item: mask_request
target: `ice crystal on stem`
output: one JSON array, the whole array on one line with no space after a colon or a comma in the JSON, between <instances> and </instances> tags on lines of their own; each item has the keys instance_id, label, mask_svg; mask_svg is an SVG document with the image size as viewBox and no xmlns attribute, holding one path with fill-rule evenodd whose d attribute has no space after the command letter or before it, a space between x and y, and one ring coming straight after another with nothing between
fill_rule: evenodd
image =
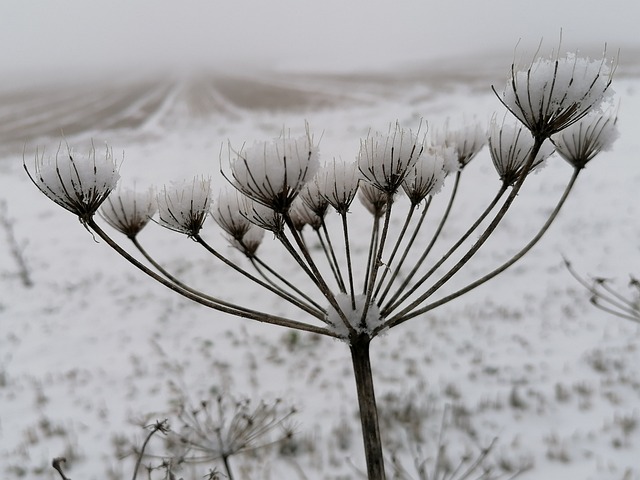
<instances>
[{"instance_id":1,"label":"ice crystal on stem","mask_svg":"<svg viewBox=\"0 0 640 480\"><path fill-rule=\"evenodd\" d=\"M160 224L172 230L191 236L196 236L200 231L209 212L211 200L210 180L196 177L191 181L185 181L181 183L173 183L170 187L165 186L162 192L157 197Z\"/></svg>"},{"instance_id":2,"label":"ice crystal on stem","mask_svg":"<svg viewBox=\"0 0 640 480\"><path fill-rule=\"evenodd\" d=\"M273 209L278 213L286 213L295 197L306 182L312 178L319 168L318 149L309 133L298 138L291 138L283 134L280 138L265 142L257 142L252 145L237 152L230 151L234 157L231 161L231 182L242 193L257 202Z\"/></svg>"},{"instance_id":3,"label":"ice crystal on stem","mask_svg":"<svg viewBox=\"0 0 640 480\"><path fill-rule=\"evenodd\" d=\"M610 86L614 69L604 56L599 60L580 57L573 53L569 53L564 57L546 58L538 57L525 69L519 70L513 65L510 79L500 100L532 133L535 137L546 138L570 126L611 98L613 92Z\"/></svg>"},{"instance_id":4,"label":"ice crystal on stem","mask_svg":"<svg viewBox=\"0 0 640 480\"><path fill-rule=\"evenodd\" d=\"M109 196L103 204L99 211L100 216L110 225L118 231L131 238L135 237L149 222L157 210L157 204L153 187L141 192L133 189L120 189L120 188Z\"/></svg>"},{"instance_id":5,"label":"ice crystal on stem","mask_svg":"<svg viewBox=\"0 0 640 480\"><path fill-rule=\"evenodd\" d=\"M44 152L40 154L36 151L35 170L32 175L25 163L24 167L30 179L40 191L57 204L78 216L83 223L92 218L101 205L115 188L120 177L111 149L106 148L104 156L96 156L95 148L91 148L87 156L78 158L68 146L66 154L61 155L59 149L54 158L45 159Z\"/></svg>"},{"instance_id":6,"label":"ice crystal on stem","mask_svg":"<svg viewBox=\"0 0 640 480\"><path fill-rule=\"evenodd\" d=\"M513 185L521 175L534 146L534 139L528 129L521 125L514 125L503 122L499 124L494 117L490 127L489 138L489 149L493 163L502 181L507 185ZM542 166L545 160L553 153L554 148L546 141L539 150L529 170L532 171Z\"/></svg>"},{"instance_id":7,"label":"ice crystal on stem","mask_svg":"<svg viewBox=\"0 0 640 480\"><path fill-rule=\"evenodd\" d=\"M610 150L619 134L617 127L617 117L612 113L592 112L581 120L551 138L560 156L576 168L582 168L600 152Z\"/></svg>"},{"instance_id":8,"label":"ice crystal on stem","mask_svg":"<svg viewBox=\"0 0 640 480\"><path fill-rule=\"evenodd\" d=\"M242 239L252 226L252 224L243 213L244 209L244 203L238 192L234 190L225 190L219 194L217 201L212 209L212 216L215 222L233 239Z\"/></svg>"},{"instance_id":9,"label":"ice crystal on stem","mask_svg":"<svg viewBox=\"0 0 640 480\"><path fill-rule=\"evenodd\" d=\"M389 194L395 194L400 187L403 181L422 153L424 148L424 139L420 139L417 134L413 134L410 130L403 129L396 123L395 128L391 128L387 135L377 132L369 135L366 139L362 140L358 157L358 167L364 179L377 188Z\"/></svg>"}]
</instances>

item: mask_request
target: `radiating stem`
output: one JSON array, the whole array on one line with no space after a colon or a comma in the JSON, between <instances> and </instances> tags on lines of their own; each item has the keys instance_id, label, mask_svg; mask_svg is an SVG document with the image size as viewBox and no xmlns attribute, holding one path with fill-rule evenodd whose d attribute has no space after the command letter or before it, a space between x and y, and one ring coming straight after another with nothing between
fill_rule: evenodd
<instances>
[{"instance_id":1,"label":"radiating stem","mask_svg":"<svg viewBox=\"0 0 640 480\"><path fill-rule=\"evenodd\" d=\"M555 208L537 234L531 239L529 243L502 265L481 278L471 283L465 287L437 301L416 310L402 312L389 319L384 325L385 328L390 328L447 303L465 294L483 284L503 272L518 261L536 245L549 228L557 216L565 202L575 183L580 172L580 169L575 169L572 176ZM482 240L480 238L474 247ZM377 328L376 333L382 329Z\"/></svg>"},{"instance_id":2,"label":"radiating stem","mask_svg":"<svg viewBox=\"0 0 640 480\"><path fill-rule=\"evenodd\" d=\"M161 284L186 298L200 304L224 313L261 322L334 337L339 337L336 333L323 327L319 327L277 316L264 313L219 300L212 297L204 298L174 283L146 266L132 256L102 230L92 217L86 220L86 226L92 230L112 248L119 254L141 271Z\"/></svg>"},{"instance_id":3,"label":"radiating stem","mask_svg":"<svg viewBox=\"0 0 640 480\"><path fill-rule=\"evenodd\" d=\"M379 233L380 215L374 215L373 223L371 233L370 241L367 258L367 266L364 279L363 286L363 295L365 295L368 290L368 284L371 273L375 259L379 238Z\"/></svg>"},{"instance_id":4,"label":"radiating stem","mask_svg":"<svg viewBox=\"0 0 640 480\"><path fill-rule=\"evenodd\" d=\"M403 317L416 308L451 279L475 254L488 239L495 230L506 214L516 197L524 181L530 172L531 167L545 139L536 137L528 158L522 170L522 174L513 186L509 195L500 209L489 225L483 232L479 238L458 262L447 272L430 288L418 298L394 317Z\"/></svg>"},{"instance_id":5,"label":"radiating stem","mask_svg":"<svg viewBox=\"0 0 640 480\"><path fill-rule=\"evenodd\" d=\"M197 234L192 237L210 253L220 260L226 265L255 283L306 312L318 318L319 312L309 305L293 296L289 293L275 287L271 284L264 281L251 274L245 270L229 260L218 252L211 246L198 234Z\"/></svg>"},{"instance_id":6,"label":"radiating stem","mask_svg":"<svg viewBox=\"0 0 640 480\"><path fill-rule=\"evenodd\" d=\"M353 272L349 237L347 217L347 213L343 212L341 215L343 229L343 233L345 245L345 252L347 264L348 273L349 289L351 300L352 310L356 310L354 287Z\"/></svg>"},{"instance_id":7,"label":"radiating stem","mask_svg":"<svg viewBox=\"0 0 640 480\"><path fill-rule=\"evenodd\" d=\"M432 199L430 196L426 201L421 215L414 229L411 237L406 247L400 260L394 269L394 271L386 286L384 291L377 301L378 306L381 306L403 265L415 241L429 210Z\"/></svg>"},{"instance_id":8,"label":"radiating stem","mask_svg":"<svg viewBox=\"0 0 640 480\"><path fill-rule=\"evenodd\" d=\"M309 296L302 291L280 274L259 258L260 257L253 255L249 259L256 269L267 281L272 282L261 270L263 268L293 291L295 292L312 305L324 316L323 308ZM277 288L279 288L275 283L271 283Z\"/></svg>"},{"instance_id":9,"label":"radiating stem","mask_svg":"<svg viewBox=\"0 0 640 480\"><path fill-rule=\"evenodd\" d=\"M501 187L493 199L490 203L472 225L458 240L443 256L440 260L430 268L428 272L421 277L415 284L413 288L409 289L394 303L386 306L382 311L382 315L387 315L400 305L414 293L417 288L430 278L445 261L456 251L487 217L497 204L507 190L507 185L503 183Z\"/></svg>"},{"instance_id":10,"label":"radiating stem","mask_svg":"<svg viewBox=\"0 0 640 480\"><path fill-rule=\"evenodd\" d=\"M327 229L326 224L323 217L321 228L329 250L330 255L330 259L329 263L333 265L335 269L334 274L341 292L346 293L346 287L340 268L339 263L337 260L330 236ZM322 243L322 238L318 232L320 238Z\"/></svg>"},{"instance_id":11,"label":"radiating stem","mask_svg":"<svg viewBox=\"0 0 640 480\"><path fill-rule=\"evenodd\" d=\"M377 296L389 271L394 260L400 245L405 235L414 213L417 206L417 204L412 203L410 207L406 217L391 254L389 258L386 263L386 267L379 281L378 280L378 285L374 293L374 297Z\"/></svg>"},{"instance_id":12,"label":"radiating stem","mask_svg":"<svg viewBox=\"0 0 640 480\"><path fill-rule=\"evenodd\" d=\"M384 309L387 310L389 305L393 304L406 288L409 284L434 246L448 218L457 194L459 184L462 171L457 171L455 180L451 195L445 211L431 240L416 263L413 268L389 301Z\"/></svg>"}]
</instances>

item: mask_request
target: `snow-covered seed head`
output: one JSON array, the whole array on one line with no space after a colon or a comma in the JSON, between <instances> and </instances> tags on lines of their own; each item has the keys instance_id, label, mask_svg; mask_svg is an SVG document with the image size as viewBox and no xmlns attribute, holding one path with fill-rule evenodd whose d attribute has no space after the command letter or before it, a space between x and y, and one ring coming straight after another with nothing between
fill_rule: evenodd
<instances>
[{"instance_id":1,"label":"snow-covered seed head","mask_svg":"<svg viewBox=\"0 0 640 480\"><path fill-rule=\"evenodd\" d=\"M363 182L362 183L359 188L358 195L360 201L371 214L378 218L382 217L386 212L389 201L389 195L369 183Z\"/></svg>"},{"instance_id":2,"label":"snow-covered seed head","mask_svg":"<svg viewBox=\"0 0 640 480\"><path fill-rule=\"evenodd\" d=\"M383 191L392 195L396 193L400 187L410 168L416 163L424 148L424 140L420 138L409 130L403 129L396 122L395 127L391 127L386 135L378 132L370 134L361 142L358 157L358 167L364 180Z\"/></svg>"},{"instance_id":3,"label":"snow-covered seed head","mask_svg":"<svg viewBox=\"0 0 640 480\"><path fill-rule=\"evenodd\" d=\"M603 101L611 99L613 92L610 86L615 68L604 57L599 60L593 60L570 53L564 57L536 58L526 69L518 70L513 65L511 75L500 101L537 137L544 139L566 128L579 120L594 109L598 109Z\"/></svg>"},{"instance_id":4,"label":"snow-covered seed head","mask_svg":"<svg viewBox=\"0 0 640 480\"><path fill-rule=\"evenodd\" d=\"M565 129L551 138L559 155L577 169L584 168L589 161L602 151L610 150L614 142L618 137L617 119L616 115L610 112L606 113L592 112L576 123Z\"/></svg>"},{"instance_id":5,"label":"snow-covered seed head","mask_svg":"<svg viewBox=\"0 0 640 480\"><path fill-rule=\"evenodd\" d=\"M352 300L350 294L342 294L335 295L337 303L347 320L350 327L358 333L370 333L377 327L381 325L382 321L378 307L374 302L370 303L367 312L365 320L362 318L365 310L366 300L366 295L355 295L355 309L353 309ZM343 339L348 340L349 336L349 329L341 316L332 306L327 306L327 323L329 327Z\"/></svg>"},{"instance_id":6,"label":"snow-covered seed head","mask_svg":"<svg viewBox=\"0 0 640 480\"><path fill-rule=\"evenodd\" d=\"M265 230L251 223L249 228L241 238L230 238L230 242L232 246L240 251L248 257L252 257L254 256L264 237Z\"/></svg>"},{"instance_id":7,"label":"snow-covered seed head","mask_svg":"<svg viewBox=\"0 0 640 480\"><path fill-rule=\"evenodd\" d=\"M317 173L316 176L302 188L299 194L299 198L320 218L325 218L330 203L320 194L319 187L317 180Z\"/></svg>"},{"instance_id":8,"label":"snow-covered seed head","mask_svg":"<svg viewBox=\"0 0 640 480\"><path fill-rule=\"evenodd\" d=\"M357 163L347 163L341 160L334 160L319 171L314 180L317 185L319 194L340 214L346 214L357 192L360 179Z\"/></svg>"},{"instance_id":9,"label":"snow-covered seed head","mask_svg":"<svg viewBox=\"0 0 640 480\"><path fill-rule=\"evenodd\" d=\"M501 180L507 185L513 185L522 174L534 146L534 139L531 134L524 126L504 123L498 123L495 118L491 122L489 137L489 147L492 160ZM531 166L529 171L541 167L543 163L554 151L553 147L549 142L545 142L539 150Z\"/></svg>"},{"instance_id":10,"label":"snow-covered seed head","mask_svg":"<svg viewBox=\"0 0 640 480\"><path fill-rule=\"evenodd\" d=\"M111 226L128 237L135 238L140 231L146 226L157 210L156 196L153 187L141 192L131 189L122 189L120 188L111 195L105 201L99 211L100 216Z\"/></svg>"},{"instance_id":11,"label":"snow-covered seed head","mask_svg":"<svg viewBox=\"0 0 640 480\"><path fill-rule=\"evenodd\" d=\"M460 127L452 129L448 119L441 129L433 129L432 140L433 145L445 148L452 148L455 155L456 162L449 161L450 157L446 157L445 167L448 173L463 169L482 149L486 143L486 129L484 125L475 119L469 121L465 119Z\"/></svg>"},{"instance_id":12,"label":"snow-covered seed head","mask_svg":"<svg viewBox=\"0 0 640 480\"><path fill-rule=\"evenodd\" d=\"M163 190L158 195L157 199L159 215L159 223L167 228L193 237L199 233L210 210L211 198L210 180L202 177L196 177L192 180L179 183L172 183L169 187L165 186Z\"/></svg>"},{"instance_id":13,"label":"snow-covered seed head","mask_svg":"<svg viewBox=\"0 0 640 480\"><path fill-rule=\"evenodd\" d=\"M312 136L308 133L304 136L295 139L284 135L272 141L258 142L237 152L230 150L232 184L241 192L253 200L274 210L278 213L286 213L295 197L306 182L312 178L319 168L318 149L313 143Z\"/></svg>"},{"instance_id":14,"label":"snow-covered seed head","mask_svg":"<svg viewBox=\"0 0 640 480\"><path fill-rule=\"evenodd\" d=\"M232 239L242 239L249 229L253 226L243 213L244 205L240 193L235 190L226 189L219 193L218 199L211 211L213 219Z\"/></svg>"},{"instance_id":15,"label":"snow-covered seed head","mask_svg":"<svg viewBox=\"0 0 640 480\"><path fill-rule=\"evenodd\" d=\"M249 222L261 228L272 232L277 235L281 234L284 229L285 222L283 214L277 212L271 208L254 201L248 197L244 197L242 203L242 213Z\"/></svg>"},{"instance_id":16,"label":"snow-covered seed head","mask_svg":"<svg viewBox=\"0 0 640 480\"><path fill-rule=\"evenodd\" d=\"M294 201L288 213L291 220L296 230L301 231L305 225L311 226L315 231L321 228L323 219L316 214L301 197L297 197Z\"/></svg>"},{"instance_id":17,"label":"snow-covered seed head","mask_svg":"<svg viewBox=\"0 0 640 480\"><path fill-rule=\"evenodd\" d=\"M41 155L36 151L34 173L30 173L25 163L24 167L31 180L39 190L57 204L78 216L81 222L85 223L92 218L100 206L115 188L120 177L117 166L114 161L111 149L106 148L104 156L97 156L93 146L86 156L79 158L74 154L71 148L67 146L67 152L62 156L58 150L55 157L45 160L43 151Z\"/></svg>"},{"instance_id":18,"label":"snow-covered seed head","mask_svg":"<svg viewBox=\"0 0 640 480\"><path fill-rule=\"evenodd\" d=\"M434 195L439 192L450 169L451 160L455 155L453 147L429 147L423 154L418 161L410 171L402 186L409 199L413 205L417 205L421 202L429 195Z\"/></svg>"}]
</instances>

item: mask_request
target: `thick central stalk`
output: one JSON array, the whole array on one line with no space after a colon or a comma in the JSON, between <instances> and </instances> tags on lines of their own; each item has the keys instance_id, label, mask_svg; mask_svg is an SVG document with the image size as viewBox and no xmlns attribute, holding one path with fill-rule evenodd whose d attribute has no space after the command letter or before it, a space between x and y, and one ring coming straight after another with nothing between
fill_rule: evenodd
<instances>
[{"instance_id":1,"label":"thick central stalk","mask_svg":"<svg viewBox=\"0 0 640 480\"><path fill-rule=\"evenodd\" d=\"M385 480L384 463L376 402L369 354L370 338L365 334L360 334L351 339L350 349L351 353L358 398L368 475L368 480Z\"/></svg>"}]
</instances>

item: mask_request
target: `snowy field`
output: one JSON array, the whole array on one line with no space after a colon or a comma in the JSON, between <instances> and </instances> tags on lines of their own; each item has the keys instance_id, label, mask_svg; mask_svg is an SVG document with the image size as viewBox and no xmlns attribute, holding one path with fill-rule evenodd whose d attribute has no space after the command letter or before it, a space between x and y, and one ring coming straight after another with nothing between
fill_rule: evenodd
<instances>
[{"instance_id":1,"label":"snowy field","mask_svg":"<svg viewBox=\"0 0 640 480\"><path fill-rule=\"evenodd\" d=\"M66 473L75 480L131 478L132 459L118 460L116 450L131 441L139 445L144 435L138 424L168 417L179 390L196 402L220 394L271 402L278 398L298 411L288 422L296 434L284 445L231 458L240 479L364 479L365 466L349 352L344 343L229 317L190 303L141 275L81 226L77 219L45 198L23 173L22 158L30 163L38 145L54 153L63 130L66 140L82 153L93 141L99 151L106 140L118 158L124 152L120 182L140 189L205 174L220 188L219 161L221 146L273 138L285 127L295 135L303 133L306 120L320 142L322 159L353 159L369 129L386 131L391 121L414 129L423 117L433 129L450 117L453 125L473 116L487 120L502 108L489 87L501 90L509 72L509 59L476 65L463 63L407 71L402 75L203 75L195 79L123 80L120 85L61 85L12 88L0 93L0 194L34 286L24 286L6 237L0 243L0 479L59 479L49 465L53 456L67 456ZM629 59L621 64L613 85L620 100L620 137L613 149L590 163L550 232L525 259L496 279L454 302L400 326L373 342L372 358L390 479L393 473L391 457L397 456L413 479L419 478L412 458L433 459L445 411L444 437L453 463L467 450L476 455L496 439L487 463L508 476L523 468L521 479L640 480L640 328L590 307L587 294L563 267L563 255L578 271L615 279L624 290L630 273L640 274L640 160L640 67ZM500 264L532 237L555 204L571 174L571 168L555 155L543 170L528 179L506 221L450 288L463 284ZM232 275L185 237L150 224L139 239L160 262L192 284L227 299L282 315L295 315L289 306ZM473 220L500 185L486 148L465 170L450 222L432 258L437 258ZM371 219L356 201L349 218L356 255L365 255ZM298 278L297 268L268 235L260 249L287 277ZM209 219L202 234L239 263L244 258L227 248L218 227ZM449 181L434 202L434 208L444 208L451 185ZM202 478L213 465L200 465L183 478ZM161 451L161 439L152 440L153 451ZM328 218L337 229L338 216Z\"/></svg>"}]
</instances>

